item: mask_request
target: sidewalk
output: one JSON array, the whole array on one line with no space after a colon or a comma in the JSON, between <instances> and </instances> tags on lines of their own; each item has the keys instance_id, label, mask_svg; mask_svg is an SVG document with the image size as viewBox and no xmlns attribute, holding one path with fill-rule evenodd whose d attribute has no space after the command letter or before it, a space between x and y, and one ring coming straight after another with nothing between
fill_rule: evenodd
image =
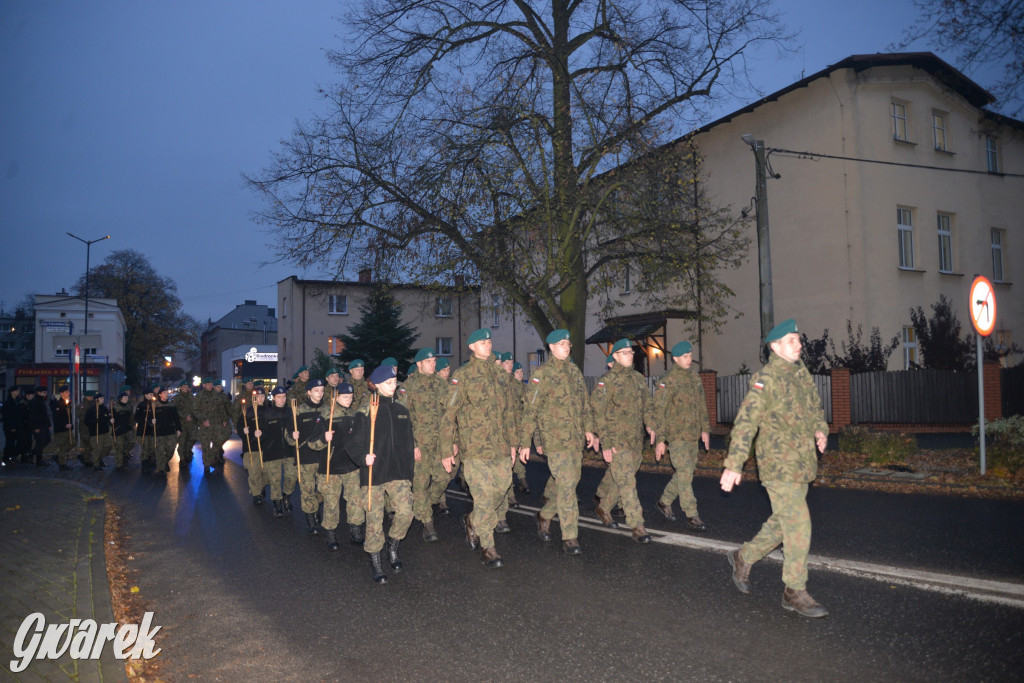
<instances>
[{"instance_id":1,"label":"sidewalk","mask_svg":"<svg viewBox=\"0 0 1024 683\"><path fill-rule=\"evenodd\" d=\"M26 670L15 674L10 669L17 632L25 618L36 612L42 613L47 624L67 624L73 619L92 619L98 624L114 622L104 554L105 499L100 491L73 481L25 476L7 476L0 479L0 665L0 679L24 681L46 680L101 681L127 681L123 663L116 659L109 644L104 647L99 660L73 660L67 651L58 660L34 659Z\"/></svg>"}]
</instances>

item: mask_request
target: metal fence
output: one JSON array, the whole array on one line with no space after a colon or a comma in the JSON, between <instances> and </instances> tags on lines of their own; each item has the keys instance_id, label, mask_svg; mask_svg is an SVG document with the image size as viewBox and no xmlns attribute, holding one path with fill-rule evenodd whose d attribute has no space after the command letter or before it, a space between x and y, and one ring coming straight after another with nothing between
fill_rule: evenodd
<instances>
[{"instance_id":1,"label":"metal fence","mask_svg":"<svg viewBox=\"0 0 1024 683\"><path fill-rule=\"evenodd\" d=\"M751 375L734 375L717 377L717 392L718 422L723 423L730 423L734 421L740 405L749 388ZM816 385L827 422L832 422L831 392L832 388L830 375L813 375L812 377Z\"/></svg>"},{"instance_id":2,"label":"metal fence","mask_svg":"<svg viewBox=\"0 0 1024 683\"><path fill-rule=\"evenodd\" d=\"M957 372L934 370L909 370L901 371L860 373L851 375L850 384L851 422L856 423L908 423L923 424L968 423L976 420L978 407L977 376L974 372Z\"/></svg>"}]
</instances>

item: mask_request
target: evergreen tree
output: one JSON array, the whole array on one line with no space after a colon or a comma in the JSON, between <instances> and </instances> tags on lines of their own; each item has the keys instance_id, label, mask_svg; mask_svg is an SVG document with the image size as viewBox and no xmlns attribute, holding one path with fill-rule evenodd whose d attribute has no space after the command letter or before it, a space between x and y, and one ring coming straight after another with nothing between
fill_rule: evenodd
<instances>
[{"instance_id":1,"label":"evergreen tree","mask_svg":"<svg viewBox=\"0 0 1024 683\"><path fill-rule=\"evenodd\" d=\"M363 359L367 368L367 375L380 364L383 359L390 356L398 360L399 371L403 372L409 365L415 355L414 345L419 335L413 328L401 322L402 307L385 287L377 287L371 293L365 304L360 307L361 317L359 322L350 328L350 334L337 335L345 345L342 353L332 357L343 363L347 363L357 358Z\"/></svg>"},{"instance_id":2,"label":"evergreen tree","mask_svg":"<svg viewBox=\"0 0 1024 683\"><path fill-rule=\"evenodd\" d=\"M976 366L973 340L961 339L961 324L958 320L951 301L941 294L939 301L931 306L934 315L927 319L921 307L909 310L923 358L923 366L930 369L953 370L971 370Z\"/></svg>"}]
</instances>

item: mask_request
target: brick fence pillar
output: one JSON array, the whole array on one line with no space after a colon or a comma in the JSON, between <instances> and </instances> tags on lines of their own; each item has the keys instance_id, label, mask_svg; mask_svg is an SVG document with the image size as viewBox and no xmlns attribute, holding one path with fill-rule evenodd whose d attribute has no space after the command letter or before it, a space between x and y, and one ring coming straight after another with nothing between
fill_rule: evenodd
<instances>
[{"instance_id":1,"label":"brick fence pillar","mask_svg":"<svg viewBox=\"0 0 1024 683\"><path fill-rule=\"evenodd\" d=\"M832 418L831 431L836 432L851 423L850 382L850 371L846 368L831 368L831 396Z\"/></svg>"},{"instance_id":2,"label":"brick fence pillar","mask_svg":"<svg viewBox=\"0 0 1024 683\"><path fill-rule=\"evenodd\" d=\"M999 362L983 362L984 399L985 421L990 421L1002 418L1001 380L1000 367Z\"/></svg>"},{"instance_id":3,"label":"brick fence pillar","mask_svg":"<svg viewBox=\"0 0 1024 683\"><path fill-rule=\"evenodd\" d=\"M709 371L700 371L699 374L703 385L711 430L719 427L717 412L717 371L711 370Z\"/></svg>"}]
</instances>

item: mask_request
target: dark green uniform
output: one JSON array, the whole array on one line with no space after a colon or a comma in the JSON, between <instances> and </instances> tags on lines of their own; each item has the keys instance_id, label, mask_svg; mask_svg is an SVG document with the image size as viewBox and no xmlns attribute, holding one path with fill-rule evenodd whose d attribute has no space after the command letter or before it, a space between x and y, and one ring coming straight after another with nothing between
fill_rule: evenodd
<instances>
[{"instance_id":1,"label":"dark green uniform","mask_svg":"<svg viewBox=\"0 0 1024 683\"><path fill-rule=\"evenodd\" d=\"M441 446L441 426L449 385L435 374L416 373L411 375L397 392L399 402L407 408L411 417L415 446L420 449L421 459L415 463L413 481L413 517L424 524L432 523L432 505L440 502L448 485L449 477L442 464L442 459L451 455L451 451L443 452Z\"/></svg>"},{"instance_id":2,"label":"dark green uniform","mask_svg":"<svg viewBox=\"0 0 1024 683\"><path fill-rule=\"evenodd\" d=\"M227 410L227 403L225 395L203 387L195 397L194 414L198 421L199 437L202 449L203 463L205 467L213 467L223 464L223 444L231 436L231 427Z\"/></svg>"},{"instance_id":3,"label":"dark green uniform","mask_svg":"<svg viewBox=\"0 0 1024 683\"><path fill-rule=\"evenodd\" d=\"M179 387L179 391L172 401L177 409L181 423L181 434L178 439L177 446L177 452L179 459L179 469L189 469L193 458L193 448L198 439L197 421L195 414L196 401L189 386Z\"/></svg>"},{"instance_id":4,"label":"dark green uniform","mask_svg":"<svg viewBox=\"0 0 1024 683\"><path fill-rule=\"evenodd\" d=\"M709 432L710 426L704 390L700 377L696 372L675 365L658 383L654 395L653 426L658 442L667 444L674 473L663 492L659 502L666 507L670 507L678 496L682 510L688 518L698 517L697 503L692 488L692 480L698 457L698 441L703 433Z\"/></svg>"}]
</instances>

